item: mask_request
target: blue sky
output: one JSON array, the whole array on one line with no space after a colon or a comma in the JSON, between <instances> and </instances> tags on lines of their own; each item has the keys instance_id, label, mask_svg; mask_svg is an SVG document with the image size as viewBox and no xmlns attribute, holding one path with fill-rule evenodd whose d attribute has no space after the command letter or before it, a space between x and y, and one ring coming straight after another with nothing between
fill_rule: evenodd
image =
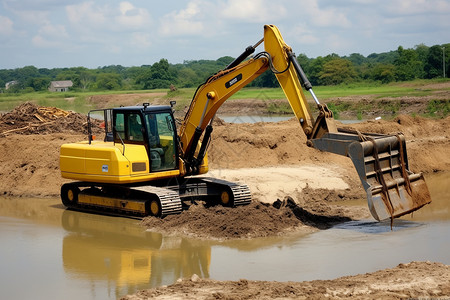
<instances>
[{"instance_id":1,"label":"blue sky","mask_svg":"<svg viewBox=\"0 0 450 300\"><path fill-rule=\"evenodd\" d=\"M214 59L224 56L238 56L248 45L256 43L263 35L263 24L273 24L278 26L285 40L297 54L303 53L310 57L324 56L331 53L342 55L357 53L366 55L394 50L400 45L408 49L422 43L428 46L450 42L450 0L280 0L171 0L163 1L141 0L116 1L112 0L81 1L76 0L0 0L0 70L33 65L39 68L72 67L81 66L89 68L110 65L137 66L154 63L165 57L171 63L180 63L185 60Z\"/></svg>"}]
</instances>

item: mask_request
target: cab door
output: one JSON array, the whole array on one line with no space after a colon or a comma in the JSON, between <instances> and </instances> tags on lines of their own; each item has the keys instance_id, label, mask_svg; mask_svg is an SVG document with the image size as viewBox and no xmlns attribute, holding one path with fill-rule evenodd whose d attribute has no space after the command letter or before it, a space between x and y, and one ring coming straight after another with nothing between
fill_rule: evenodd
<instances>
[{"instance_id":1,"label":"cab door","mask_svg":"<svg viewBox=\"0 0 450 300\"><path fill-rule=\"evenodd\" d=\"M150 112L145 114L145 124L147 128L147 135L151 164L151 172L155 172L178 169L178 155L176 139L175 121L171 112Z\"/></svg>"}]
</instances>

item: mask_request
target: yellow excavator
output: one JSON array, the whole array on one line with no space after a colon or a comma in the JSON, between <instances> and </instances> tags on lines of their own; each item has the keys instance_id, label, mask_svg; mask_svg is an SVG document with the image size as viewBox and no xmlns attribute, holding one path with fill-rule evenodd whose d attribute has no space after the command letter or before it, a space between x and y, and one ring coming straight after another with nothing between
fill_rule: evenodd
<instances>
[{"instance_id":1,"label":"yellow excavator","mask_svg":"<svg viewBox=\"0 0 450 300\"><path fill-rule=\"evenodd\" d=\"M61 145L60 154L60 168L62 177L76 181L64 184L61 188L61 198L64 205L71 208L141 216L151 215L161 217L179 213L195 199L201 199L212 204L217 203L226 206L248 205L252 199L248 185L197 175L205 174L208 170L207 149L211 139L213 121L217 111L228 98L269 69L275 74L307 139L307 145L323 151L351 157L366 193L370 212L376 220L392 219L412 212L431 202L430 195L422 174L415 174L409 171L404 135L384 135L337 128L331 111L317 99L308 80L291 49L284 41L277 27L273 25L265 25L263 38L254 45L246 48L244 52L225 68L207 79L196 91L187 113L178 131L173 113L173 105L155 106L145 103L141 106L123 107L101 110L104 117L105 137L103 141L94 141L91 131L91 111L88 115L89 135L88 141ZM314 121L302 87L310 92L317 106L318 116ZM264 42L264 51L254 54L255 49Z\"/></svg>"}]
</instances>

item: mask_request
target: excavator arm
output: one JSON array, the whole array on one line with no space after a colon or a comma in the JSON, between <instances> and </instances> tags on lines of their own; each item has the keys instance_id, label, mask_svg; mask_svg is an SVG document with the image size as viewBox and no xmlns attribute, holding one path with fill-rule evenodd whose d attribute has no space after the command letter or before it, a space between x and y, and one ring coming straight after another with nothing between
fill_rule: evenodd
<instances>
[{"instance_id":1,"label":"excavator arm","mask_svg":"<svg viewBox=\"0 0 450 300\"><path fill-rule=\"evenodd\" d=\"M205 156L212 132L212 122L217 111L227 99L269 69L275 74L295 115L308 139L307 145L320 150L346 156L352 159L363 186L366 191L369 209L375 219L379 220L392 219L410 213L431 202L430 196L422 174L415 174L409 171L407 157L405 139L402 134L392 135L369 134L356 131L337 128L332 113L325 104L321 104L314 93L311 85L291 49L284 41L277 27L267 24L264 28L264 38L253 46L249 46L242 54L223 70L212 76L197 89L179 132L181 156L187 174L197 174ZM312 116L309 105L303 92L303 88L310 92L317 106L318 115L315 121ZM246 60L263 41L265 50Z\"/></svg>"}]
</instances>

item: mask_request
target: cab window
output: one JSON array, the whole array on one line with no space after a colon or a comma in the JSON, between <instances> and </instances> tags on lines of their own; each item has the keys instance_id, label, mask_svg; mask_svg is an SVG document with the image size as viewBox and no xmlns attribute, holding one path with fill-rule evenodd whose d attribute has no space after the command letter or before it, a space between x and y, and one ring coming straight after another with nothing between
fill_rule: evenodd
<instances>
[{"instance_id":1,"label":"cab window","mask_svg":"<svg viewBox=\"0 0 450 300\"><path fill-rule=\"evenodd\" d=\"M139 114L128 114L128 140L133 141L141 142L144 141L144 137L143 132L144 132L142 123L141 118Z\"/></svg>"},{"instance_id":2,"label":"cab window","mask_svg":"<svg viewBox=\"0 0 450 300\"><path fill-rule=\"evenodd\" d=\"M150 113L145 116L145 120L148 130L148 136L151 164L151 171L156 171L171 170L177 168L176 155L176 145L174 137L175 133L174 126L174 121L172 116L168 111L163 113Z\"/></svg>"},{"instance_id":3,"label":"cab window","mask_svg":"<svg viewBox=\"0 0 450 300\"><path fill-rule=\"evenodd\" d=\"M144 142L144 131L143 124L141 116L137 113L116 113L114 116L114 123L116 134L114 138L115 142L119 142L121 138L123 141L132 142L130 143L136 142L140 143Z\"/></svg>"},{"instance_id":4,"label":"cab window","mask_svg":"<svg viewBox=\"0 0 450 300\"><path fill-rule=\"evenodd\" d=\"M122 113L116 113L114 117L114 126L116 133L116 135L119 135L122 140L126 139L125 134L125 129L124 114ZM114 140L118 139L118 137L116 136L114 136Z\"/></svg>"}]
</instances>

